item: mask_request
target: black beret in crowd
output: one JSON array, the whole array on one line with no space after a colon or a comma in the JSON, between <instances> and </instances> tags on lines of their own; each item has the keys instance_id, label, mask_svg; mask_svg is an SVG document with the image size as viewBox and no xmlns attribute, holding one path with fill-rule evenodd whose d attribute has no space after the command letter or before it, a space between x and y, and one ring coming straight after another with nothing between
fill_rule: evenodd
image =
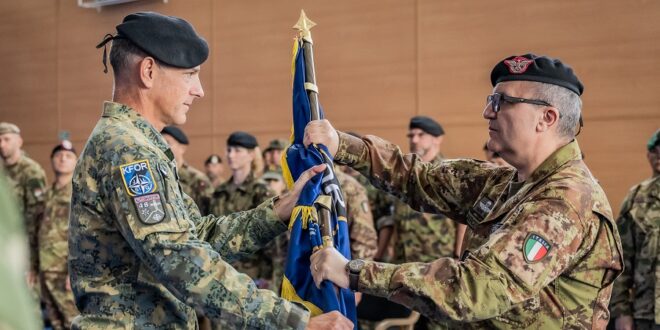
<instances>
[{"instance_id":1,"label":"black beret in crowd","mask_svg":"<svg viewBox=\"0 0 660 330\"><path fill-rule=\"evenodd\" d=\"M169 135L175 139L178 142L184 145L188 145L189 141L187 137L183 131L177 127L175 126L166 126L161 132L161 134L165 135L165 134Z\"/></svg>"},{"instance_id":2,"label":"black beret in crowd","mask_svg":"<svg viewBox=\"0 0 660 330\"><path fill-rule=\"evenodd\" d=\"M579 95L582 95L584 88L578 77L574 74L573 69L559 60L544 56L538 56L534 54L526 54L519 56L511 56L499 62L493 69L491 73L491 82L494 87L499 82L514 81L532 81L546 83L560 86L566 88Z\"/></svg>"},{"instance_id":3,"label":"black beret in crowd","mask_svg":"<svg viewBox=\"0 0 660 330\"><path fill-rule=\"evenodd\" d=\"M153 12L138 12L126 16L121 24L116 26L117 32L116 36L108 35L96 48L103 47L109 40L124 38L129 40L149 55L161 62L170 66L182 68L192 68L201 64L208 58L209 50L207 42L197 34L192 25L179 17L167 16Z\"/></svg>"},{"instance_id":4,"label":"black beret in crowd","mask_svg":"<svg viewBox=\"0 0 660 330\"><path fill-rule=\"evenodd\" d=\"M228 137L227 142L227 146L238 146L250 149L253 149L258 146L257 139L252 135L246 132L238 131L233 133Z\"/></svg>"},{"instance_id":5,"label":"black beret in crowd","mask_svg":"<svg viewBox=\"0 0 660 330\"><path fill-rule=\"evenodd\" d=\"M219 155L215 154L211 154L206 160L204 164L206 165L211 164L217 164L222 163L222 159Z\"/></svg>"},{"instance_id":6,"label":"black beret in crowd","mask_svg":"<svg viewBox=\"0 0 660 330\"><path fill-rule=\"evenodd\" d=\"M416 116L410 119L409 129L417 128L422 130L427 133L437 137L445 134L444 130L440 124L431 118L426 116Z\"/></svg>"},{"instance_id":7,"label":"black beret in crowd","mask_svg":"<svg viewBox=\"0 0 660 330\"><path fill-rule=\"evenodd\" d=\"M68 140L62 140L59 144L55 146L51 153L51 158L59 151L63 151L61 150L73 152L74 154L78 154L77 153L72 143Z\"/></svg>"},{"instance_id":8,"label":"black beret in crowd","mask_svg":"<svg viewBox=\"0 0 660 330\"><path fill-rule=\"evenodd\" d=\"M659 143L660 145L660 129L658 129L651 137L647 143L647 149L648 151L652 151Z\"/></svg>"}]
</instances>

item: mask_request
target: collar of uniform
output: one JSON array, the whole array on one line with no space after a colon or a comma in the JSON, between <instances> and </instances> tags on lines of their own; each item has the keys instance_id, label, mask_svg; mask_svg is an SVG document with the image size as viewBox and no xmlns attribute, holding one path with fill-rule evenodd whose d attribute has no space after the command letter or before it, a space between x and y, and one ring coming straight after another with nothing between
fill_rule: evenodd
<instances>
[{"instance_id":1,"label":"collar of uniform","mask_svg":"<svg viewBox=\"0 0 660 330\"><path fill-rule=\"evenodd\" d=\"M236 190L239 190L244 192L248 190L248 186L254 181L254 176L253 172L250 172L243 182L239 185L234 184L233 181L233 175L231 176L227 182L229 183L229 186L232 186L236 188Z\"/></svg>"},{"instance_id":2,"label":"collar of uniform","mask_svg":"<svg viewBox=\"0 0 660 330\"><path fill-rule=\"evenodd\" d=\"M581 159L581 151L576 140L572 140L571 142L557 150L552 154L538 167L534 171L526 181L529 183L534 183L544 179L544 178L553 173L560 167L570 161Z\"/></svg>"},{"instance_id":3,"label":"collar of uniform","mask_svg":"<svg viewBox=\"0 0 660 330\"><path fill-rule=\"evenodd\" d=\"M136 111L130 107L126 105L114 102L106 101L104 104L102 116L105 117L111 117L123 120L131 121L134 126L139 130L165 154L170 161L174 161L174 156L167 143L160 133L145 119Z\"/></svg>"},{"instance_id":4,"label":"collar of uniform","mask_svg":"<svg viewBox=\"0 0 660 330\"><path fill-rule=\"evenodd\" d=\"M481 223L486 223L498 218L503 214L507 212L514 206L518 204L536 184L557 171L557 169L570 161L580 159L581 153L578 143L574 140L557 150L552 154L538 167L534 171L519 189L512 195L506 194L506 199L497 201L491 212ZM516 180L516 174L513 174L512 180ZM508 184L505 189L509 188Z\"/></svg>"}]
</instances>

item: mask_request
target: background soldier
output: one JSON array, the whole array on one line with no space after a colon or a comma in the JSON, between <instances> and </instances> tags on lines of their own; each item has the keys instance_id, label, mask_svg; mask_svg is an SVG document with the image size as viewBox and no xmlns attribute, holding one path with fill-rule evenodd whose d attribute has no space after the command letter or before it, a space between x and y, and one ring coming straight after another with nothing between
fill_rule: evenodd
<instances>
[{"instance_id":1,"label":"background soldier","mask_svg":"<svg viewBox=\"0 0 660 330\"><path fill-rule=\"evenodd\" d=\"M39 271L42 301L45 303L47 315L53 329L66 329L70 328L72 321L79 313L76 308L71 290L67 264L68 254L68 238L70 206L72 189L72 178L77 159L77 154L70 141L64 140L54 148L51 154L51 163L55 176L55 180L46 194L45 203L45 208L38 232L39 252Z\"/></svg>"},{"instance_id":2,"label":"background soldier","mask_svg":"<svg viewBox=\"0 0 660 330\"><path fill-rule=\"evenodd\" d=\"M230 328L326 328L328 320L341 329L351 329L352 323L336 312L309 319L309 312L294 303L279 298L270 291L257 289L248 276L237 272L225 262L243 254L250 254L286 230L291 212L306 181L325 167L317 166L305 172L290 194L266 202L258 208L224 217L202 217L191 198L180 191L172 152L160 132L166 125L183 125L193 102L204 95L199 76L200 66L208 57L208 45L185 20L150 12L129 14L117 28L117 36L108 35L99 47L113 39L110 59L114 75L113 102L104 103L103 113L86 144L74 173L69 245L71 281L80 315L74 320L73 329L120 328L158 328L193 329L197 326L194 308L202 309L207 317Z\"/></svg>"},{"instance_id":3,"label":"background soldier","mask_svg":"<svg viewBox=\"0 0 660 330\"><path fill-rule=\"evenodd\" d=\"M46 176L44 170L38 163L27 156L21 149L23 142L19 128L14 124L4 122L0 124L0 154L10 188L22 213L29 242L29 269L27 273L28 284L33 290L33 297L39 306L38 261L38 250L37 233L39 222L44 205L44 196L46 188ZM37 308L38 316L42 313Z\"/></svg>"},{"instance_id":4,"label":"background soldier","mask_svg":"<svg viewBox=\"0 0 660 330\"><path fill-rule=\"evenodd\" d=\"M658 250L658 241L660 237L660 130L657 130L647 144L647 155L652 171L652 177L633 187L624 200L619 217L617 221L621 238L625 264L624 273L615 281L610 307L615 323L616 330L649 329L655 329L660 328L660 274L658 270L660 266L657 261L660 254Z\"/></svg>"},{"instance_id":5,"label":"background soldier","mask_svg":"<svg viewBox=\"0 0 660 330\"><path fill-rule=\"evenodd\" d=\"M282 152L288 147L288 142L284 139L275 139L270 141L267 147L263 152L263 157L265 165L264 172L271 170L277 171L281 171L281 160Z\"/></svg>"},{"instance_id":6,"label":"background soldier","mask_svg":"<svg viewBox=\"0 0 660 330\"><path fill-rule=\"evenodd\" d=\"M189 165L185 160L184 156L189 144L189 140L182 130L175 126L166 126L161 132L170 147L175 157L179 179L179 183L184 192L191 197L198 207L202 215L206 215L209 213L210 201L213 190L211 183L207 178L204 173Z\"/></svg>"},{"instance_id":7,"label":"background soldier","mask_svg":"<svg viewBox=\"0 0 660 330\"><path fill-rule=\"evenodd\" d=\"M222 163L222 158L216 154L212 154L206 159L205 163L205 173L207 177L210 181L212 185L213 191L220 185L224 182L223 174L224 170Z\"/></svg>"},{"instance_id":8,"label":"background soldier","mask_svg":"<svg viewBox=\"0 0 660 330\"><path fill-rule=\"evenodd\" d=\"M270 190L265 182L259 179L260 175L255 170L263 168L260 161L261 155L258 150L258 143L254 136L246 132L236 131L227 138L227 164L231 172L231 177L214 191L211 203L211 213L218 216L246 210L256 207L269 198L273 197L274 193ZM269 244L266 248L251 255L245 255L232 265L239 271L245 273L255 280L259 288L272 288L273 266L272 256L275 248L273 244Z\"/></svg>"},{"instance_id":9,"label":"background soldier","mask_svg":"<svg viewBox=\"0 0 660 330\"><path fill-rule=\"evenodd\" d=\"M497 64L491 72L493 94L488 96L483 116L488 122L490 138L488 148L501 154L515 169L467 159L443 161L435 165L424 162L416 155L403 155L398 147L376 137L367 136L362 140L336 131L327 120L309 122L305 134L305 144L325 144L337 162L344 163L369 176L375 185L397 195L416 209L443 214L472 227L464 242L466 251L461 261L445 257L429 263L411 263L397 265L358 260L348 261L335 248L322 249L311 257L311 270L318 286L323 279L329 279L338 286L384 297L414 309L435 320L450 320L467 323L455 326L463 328L528 328L533 329L586 328L603 329L609 318L608 305L614 279L622 272L623 264L619 237L606 196L582 160L575 136L580 126L582 85L571 69L559 60L532 54L508 57Z\"/></svg>"}]
</instances>

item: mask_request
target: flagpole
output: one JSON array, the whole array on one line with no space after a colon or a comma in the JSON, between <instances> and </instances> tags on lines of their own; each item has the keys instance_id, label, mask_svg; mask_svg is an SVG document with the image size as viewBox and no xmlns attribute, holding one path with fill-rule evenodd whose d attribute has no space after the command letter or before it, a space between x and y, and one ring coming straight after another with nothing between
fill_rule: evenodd
<instances>
[{"instance_id":1,"label":"flagpole","mask_svg":"<svg viewBox=\"0 0 660 330\"><path fill-rule=\"evenodd\" d=\"M311 119L316 120L320 119L320 108L318 98L318 88L316 84L315 69L313 55L313 42L310 29L317 24L308 18L302 9L300 18L293 28L298 30L302 39L302 48L305 58L305 88L307 92L310 103L311 113ZM330 209L332 203L315 203L319 218L319 226L322 237L324 247L330 247L334 246L333 234ZM324 172L324 177L334 177L333 165L323 152L322 154L325 162L327 166Z\"/></svg>"}]
</instances>

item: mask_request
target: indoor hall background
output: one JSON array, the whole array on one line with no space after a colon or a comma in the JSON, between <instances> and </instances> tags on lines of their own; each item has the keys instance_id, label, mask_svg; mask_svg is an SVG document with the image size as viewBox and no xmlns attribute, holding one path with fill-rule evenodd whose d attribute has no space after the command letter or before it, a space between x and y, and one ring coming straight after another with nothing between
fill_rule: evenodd
<instances>
[{"instance_id":1,"label":"indoor hall background","mask_svg":"<svg viewBox=\"0 0 660 330\"><path fill-rule=\"evenodd\" d=\"M308 1L277 1L171 0L167 1L145 0L96 10L79 8L74 0L24 0L0 2L0 61L4 78L0 80L0 121L14 122L22 128L26 151L50 173L48 158L60 131L67 130L79 151L101 113L102 101L111 98L112 77L102 73L101 51L94 48L106 33L115 33L115 27L128 12L151 10L186 18L210 43L211 53L201 72L206 97L194 103L184 129L191 139L187 160L199 169L204 159L213 152L224 155L226 137L234 130L248 130L257 136L262 147L275 137L289 137L291 118L291 52L293 29L302 7L318 25L312 30L315 43L315 56L320 98L328 117L338 129L379 135L407 148L405 137L409 117L419 114L432 116L442 123L447 132L442 152L449 157L483 157L482 147L487 138L486 121L480 116L490 90L489 75L492 65L505 56L530 52L558 57L573 66L586 87L583 98L585 126L579 139L586 161L607 192L616 213L629 187L650 175L644 144L660 122L660 1L626 1L604 0L519 2L486 0L464 1L416 0Z\"/></svg>"}]
</instances>

